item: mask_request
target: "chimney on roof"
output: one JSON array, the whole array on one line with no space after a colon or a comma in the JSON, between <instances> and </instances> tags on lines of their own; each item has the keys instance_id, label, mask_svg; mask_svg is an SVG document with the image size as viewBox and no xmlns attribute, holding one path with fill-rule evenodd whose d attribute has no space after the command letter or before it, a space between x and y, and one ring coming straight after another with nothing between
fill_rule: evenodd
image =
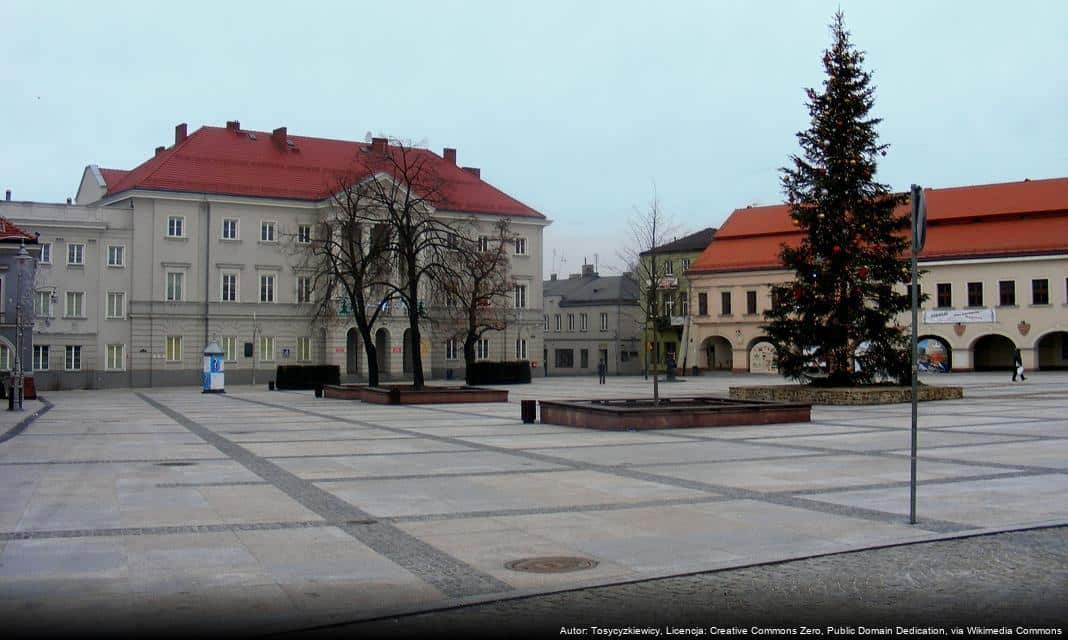
<instances>
[{"instance_id":1,"label":"chimney on roof","mask_svg":"<svg viewBox=\"0 0 1068 640\"><path fill-rule=\"evenodd\" d=\"M67 197L66 199L66 203L67 205L71 205L72 203L72 199L71 197Z\"/></svg>"},{"instance_id":2,"label":"chimney on roof","mask_svg":"<svg viewBox=\"0 0 1068 640\"><path fill-rule=\"evenodd\" d=\"M162 146L157 146L155 149L155 155L157 156L164 152L166 147Z\"/></svg>"},{"instance_id":3,"label":"chimney on roof","mask_svg":"<svg viewBox=\"0 0 1068 640\"><path fill-rule=\"evenodd\" d=\"M8 188L5 193L5 199L6 201L10 201L12 196L12 191Z\"/></svg>"},{"instance_id":4,"label":"chimney on roof","mask_svg":"<svg viewBox=\"0 0 1068 640\"><path fill-rule=\"evenodd\" d=\"M582 277L592 276L595 277L599 274L594 270L594 265L590 264L582 264Z\"/></svg>"},{"instance_id":5,"label":"chimney on roof","mask_svg":"<svg viewBox=\"0 0 1068 640\"><path fill-rule=\"evenodd\" d=\"M552 281L556 281L558 277L556 273L551 273L550 276L550 280Z\"/></svg>"},{"instance_id":6,"label":"chimney on roof","mask_svg":"<svg viewBox=\"0 0 1068 640\"><path fill-rule=\"evenodd\" d=\"M387 149L388 145L388 139L379 137L372 137L371 142L371 151L378 153L385 153Z\"/></svg>"},{"instance_id":7,"label":"chimney on roof","mask_svg":"<svg viewBox=\"0 0 1068 640\"><path fill-rule=\"evenodd\" d=\"M236 119L232 121L226 121L226 129L235 132L239 132L240 128L240 123Z\"/></svg>"},{"instance_id":8,"label":"chimney on roof","mask_svg":"<svg viewBox=\"0 0 1068 640\"><path fill-rule=\"evenodd\" d=\"M443 148L443 159L453 165L457 164L456 163L456 148Z\"/></svg>"},{"instance_id":9,"label":"chimney on roof","mask_svg":"<svg viewBox=\"0 0 1068 640\"><path fill-rule=\"evenodd\" d=\"M287 146L287 127L280 127L272 130L272 141L278 146L284 150Z\"/></svg>"},{"instance_id":10,"label":"chimney on roof","mask_svg":"<svg viewBox=\"0 0 1068 640\"><path fill-rule=\"evenodd\" d=\"M471 174L475 177L480 179L480 169L475 167L468 167L464 166L466 167L462 167L464 171L466 171Z\"/></svg>"},{"instance_id":11,"label":"chimney on roof","mask_svg":"<svg viewBox=\"0 0 1068 640\"><path fill-rule=\"evenodd\" d=\"M175 144L178 144L182 142L188 137L187 130L187 123L179 123L175 128Z\"/></svg>"}]
</instances>

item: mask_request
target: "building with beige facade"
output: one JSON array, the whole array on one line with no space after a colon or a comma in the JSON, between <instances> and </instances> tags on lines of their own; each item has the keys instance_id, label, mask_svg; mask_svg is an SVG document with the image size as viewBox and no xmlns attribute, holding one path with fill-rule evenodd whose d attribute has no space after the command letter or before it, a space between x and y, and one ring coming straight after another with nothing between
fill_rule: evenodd
<instances>
[{"instance_id":1,"label":"building with beige facade","mask_svg":"<svg viewBox=\"0 0 1068 640\"><path fill-rule=\"evenodd\" d=\"M203 127L189 135L185 124L177 125L173 143L130 171L86 167L73 205L0 201L0 213L30 232L38 232L42 250L37 279L38 301L34 340L35 353L49 353L34 367L38 389L197 384L201 378L201 351L209 341L216 340L224 350L228 383L265 382L280 364L337 364L348 379L364 378L367 364L357 329L341 308L335 318L313 318L315 296L301 251L331 207L338 175L366 173L376 157L395 148L382 137L363 143L289 135L284 126L271 132L245 130L234 120L223 127ZM440 156L426 149L411 150L434 170L443 194L432 215L472 222L491 236L496 221L507 216L514 239L510 271L516 287L514 317L505 330L488 334L479 355L493 360L541 354L542 231L549 223L545 216L482 180L479 168L457 166L457 150L446 148ZM384 313L374 333L384 380L411 376L411 354L406 319L398 305ZM450 369L462 376L463 351L429 325L422 329L424 374L440 378ZM74 351L78 358L59 357Z\"/></svg>"},{"instance_id":2,"label":"building with beige facade","mask_svg":"<svg viewBox=\"0 0 1068 640\"><path fill-rule=\"evenodd\" d=\"M925 190L929 222L926 245L919 257L921 291L930 297L921 307L919 326L921 371L1011 370L1013 350L1019 347L1026 370L1068 368L1068 178L963 187ZM778 260L781 244L796 246L802 235L793 225L786 205L741 208L733 212L689 271L694 298L690 302L694 331L688 345L691 357L704 368L745 372L775 373L775 350L762 331L763 315L771 303L770 287L795 277ZM907 327L912 320L905 314L898 322Z\"/></svg>"},{"instance_id":3,"label":"building with beige facade","mask_svg":"<svg viewBox=\"0 0 1068 640\"><path fill-rule=\"evenodd\" d=\"M598 362L605 361L609 375L640 373L642 369L641 346L642 315L638 303L639 286L630 274L602 277L594 269L594 265L582 266L582 272L559 280L554 273L543 285L544 299L544 353L545 369L542 375L596 375Z\"/></svg>"}]
</instances>

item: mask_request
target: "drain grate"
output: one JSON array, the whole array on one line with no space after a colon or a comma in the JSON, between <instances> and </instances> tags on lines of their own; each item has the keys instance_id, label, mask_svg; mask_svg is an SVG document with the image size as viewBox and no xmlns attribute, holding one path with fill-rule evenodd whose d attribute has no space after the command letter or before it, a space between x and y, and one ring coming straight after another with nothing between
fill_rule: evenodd
<instances>
[{"instance_id":1,"label":"drain grate","mask_svg":"<svg viewBox=\"0 0 1068 640\"><path fill-rule=\"evenodd\" d=\"M190 462L177 461L173 462L160 462L155 466L172 467L177 467L194 466L198 463Z\"/></svg>"},{"instance_id":2,"label":"drain grate","mask_svg":"<svg viewBox=\"0 0 1068 640\"><path fill-rule=\"evenodd\" d=\"M515 571L535 573L561 573L586 570L596 567L598 562L589 558L556 556L538 557L516 560L505 563L505 568Z\"/></svg>"}]
</instances>

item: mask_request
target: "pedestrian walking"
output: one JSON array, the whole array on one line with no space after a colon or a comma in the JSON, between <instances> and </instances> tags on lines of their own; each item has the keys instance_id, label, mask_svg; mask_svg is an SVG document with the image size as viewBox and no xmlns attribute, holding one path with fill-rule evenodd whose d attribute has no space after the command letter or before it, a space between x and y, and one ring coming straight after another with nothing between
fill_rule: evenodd
<instances>
[{"instance_id":1,"label":"pedestrian walking","mask_svg":"<svg viewBox=\"0 0 1068 640\"><path fill-rule=\"evenodd\" d=\"M599 378L599 384L605 384L606 380L607 366L605 360L599 361L597 369Z\"/></svg>"},{"instance_id":2,"label":"pedestrian walking","mask_svg":"<svg viewBox=\"0 0 1068 640\"><path fill-rule=\"evenodd\" d=\"M1022 356L1020 350L1018 348L1014 349L1013 362L1013 370L1012 381L1015 382L1018 375L1022 381L1025 381L1024 369L1022 361Z\"/></svg>"}]
</instances>

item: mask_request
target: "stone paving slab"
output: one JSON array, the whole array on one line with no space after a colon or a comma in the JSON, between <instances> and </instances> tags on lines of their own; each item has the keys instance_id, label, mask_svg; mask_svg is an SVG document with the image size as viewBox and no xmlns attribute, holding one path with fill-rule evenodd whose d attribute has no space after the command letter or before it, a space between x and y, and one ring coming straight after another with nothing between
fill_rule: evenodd
<instances>
[{"instance_id":1,"label":"stone paving slab","mask_svg":"<svg viewBox=\"0 0 1068 640\"><path fill-rule=\"evenodd\" d=\"M966 401L921 404L919 523L907 524L909 405L815 409L812 424L641 432L588 432L519 422L519 399L638 397L649 391L641 377L611 379L602 386L584 378L552 378L509 387L511 402L455 407L387 407L316 398L309 392L269 392L262 388L232 387L225 396L206 396L191 388L49 393L50 410L0 447L0 616L13 616L18 628L58 632L98 623L93 629L145 633L159 630L269 632L569 588L694 572L1037 522L1068 521L1068 438L1064 435L1068 373L1042 374L1015 388L993 374L942 375L928 382L964 385ZM519 573L504 566L509 561L544 555L580 556L598 562L593 570L548 574ZM767 383L762 376L704 376L660 387L666 397L725 392L728 385Z\"/></svg>"}]
</instances>

